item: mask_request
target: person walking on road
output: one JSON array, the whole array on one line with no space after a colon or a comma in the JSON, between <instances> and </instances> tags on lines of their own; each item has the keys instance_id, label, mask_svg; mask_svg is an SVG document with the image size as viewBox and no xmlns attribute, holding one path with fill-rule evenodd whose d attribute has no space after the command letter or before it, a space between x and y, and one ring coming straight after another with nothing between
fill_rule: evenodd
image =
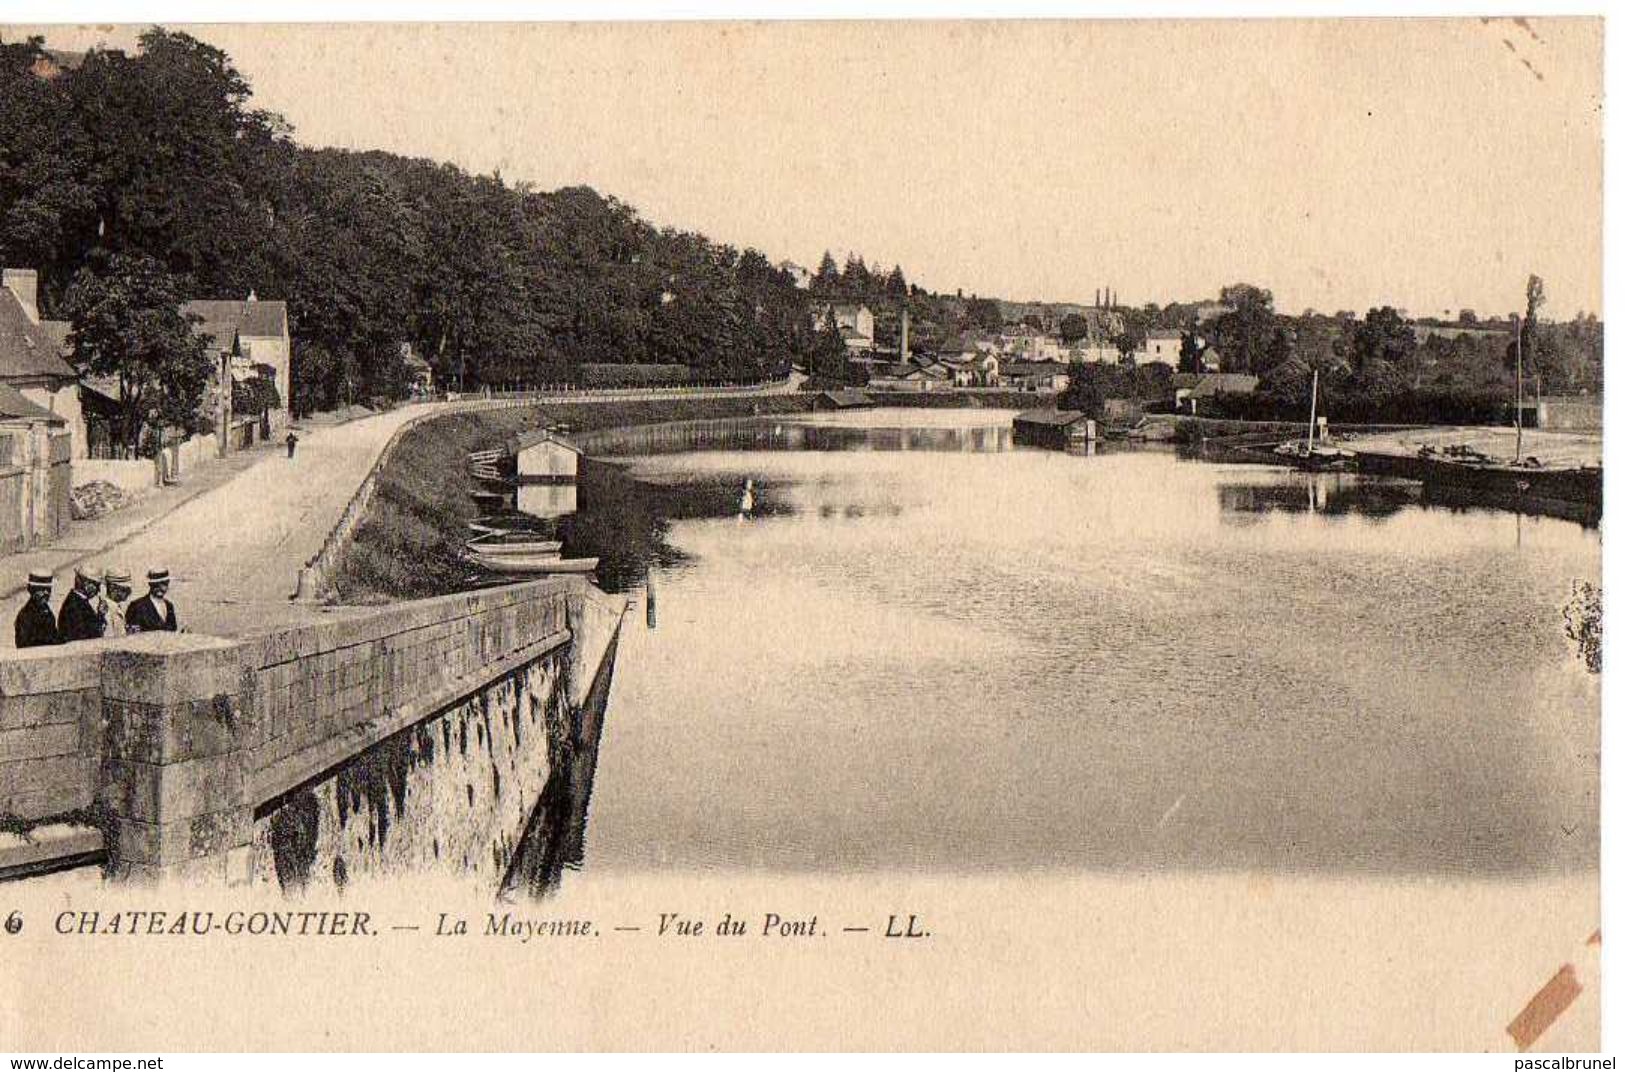
<instances>
[{"instance_id":1,"label":"person walking on road","mask_svg":"<svg viewBox=\"0 0 1625 1072\"><path fill-rule=\"evenodd\" d=\"M127 570L117 567L107 567L104 572L105 598L100 608L106 621L105 637L122 637L127 634L126 617L127 613L126 602L132 594L131 579Z\"/></svg>"},{"instance_id":2,"label":"person walking on road","mask_svg":"<svg viewBox=\"0 0 1625 1072\"><path fill-rule=\"evenodd\" d=\"M129 633L161 631L178 631L178 620L173 604L166 599L171 577L166 569L156 569L148 571L147 578L149 590L147 595L131 603L126 616L126 626Z\"/></svg>"},{"instance_id":3,"label":"person walking on road","mask_svg":"<svg viewBox=\"0 0 1625 1072\"><path fill-rule=\"evenodd\" d=\"M287 458L291 460L294 457L295 449L299 439L296 433L290 429L286 437Z\"/></svg>"},{"instance_id":4,"label":"person walking on road","mask_svg":"<svg viewBox=\"0 0 1625 1072\"><path fill-rule=\"evenodd\" d=\"M65 598L58 613L57 630L62 643L99 639L105 634L107 620L97 606L102 582L100 573L92 568L80 567L75 570L75 586Z\"/></svg>"},{"instance_id":5,"label":"person walking on road","mask_svg":"<svg viewBox=\"0 0 1625 1072\"><path fill-rule=\"evenodd\" d=\"M14 625L15 646L19 649L37 646L55 645L60 643L55 617L50 606L53 581L51 574L45 571L30 571L27 584L28 600L16 616Z\"/></svg>"}]
</instances>

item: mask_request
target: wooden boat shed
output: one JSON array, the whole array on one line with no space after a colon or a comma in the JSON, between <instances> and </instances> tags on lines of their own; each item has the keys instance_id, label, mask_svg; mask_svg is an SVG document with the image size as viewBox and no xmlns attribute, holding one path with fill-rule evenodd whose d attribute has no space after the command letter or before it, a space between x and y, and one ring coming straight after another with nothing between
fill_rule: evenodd
<instances>
[{"instance_id":1,"label":"wooden boat shed","mask_svg":"<svg viewBox=\"0 0 1625 1072\"><path fill-rule=\"evenodd\" d=\"M1017 415L1012 424L1012 439L1017 444L1058 450L1087 449L1087 444L1097 438L1096 422L1078 411L1048 409L1025 411Z\"/></svg>"},{"instance_id":2,"label":"wooden boat shed","mask_svg":"<svg viewBox=\"0 0 1625 1072\"><path fill-rule=\"evenodd\" d=\"M861 390L844 389L821 392L816 401L816 408L823 410L836 410L872 408L878 404L872 398Z\"/></svg>"},{"instance_id":3,"label":"wooden boat shed","mask_svg":"<svg viewBox=\"0 0 1625 1072\"><path fill-rule=\"evenodd\" d=\"M541 429L511 437L507 443L508 453L514 458L515 474L521 481L572 483L577 479L581 449L551 429Z\"/></svg>"}]
</instances>

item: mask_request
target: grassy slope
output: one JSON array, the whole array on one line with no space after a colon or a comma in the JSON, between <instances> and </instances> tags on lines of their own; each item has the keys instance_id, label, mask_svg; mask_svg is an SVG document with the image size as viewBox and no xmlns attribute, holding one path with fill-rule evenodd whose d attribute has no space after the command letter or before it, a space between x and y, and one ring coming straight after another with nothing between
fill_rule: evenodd
<instances>
[{"instance_id":1,"label":"grassy slope","mask_svg":"<svg viewBox=\"0 0 1625 1072\"><path fill-rule=\"evenodd\" d=\"M541 426L545 422L566 422L578 431L684 420L802 411L812 406L812 395L778 396L621 403L582 403L540 406L453 415L428 422L406 433L380 475L378 489L331 579L342 603L359 604L443 594L461 587L470 569L459 560L468 522L482 511L467 494L475 485L466 472L466 453L500 446L510 435Z\"/></svg>"}]
</instances>

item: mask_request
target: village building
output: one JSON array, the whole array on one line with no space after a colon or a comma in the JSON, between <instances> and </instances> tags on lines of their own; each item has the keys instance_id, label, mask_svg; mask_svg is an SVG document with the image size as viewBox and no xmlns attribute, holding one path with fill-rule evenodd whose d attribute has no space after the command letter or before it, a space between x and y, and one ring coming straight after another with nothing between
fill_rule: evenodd
<instances>
[{"instance_id":1,"label":"village building","mask_svg":"<svg viewBox=\"0 0 1625 1072\"><path fill-rule=\"evenodd\" d=\"M1000 377L1004 385L1015 389L1029 391L1060 391L1065 389L1069 381L1065 363L1050 361L1011 361L1004 362L1001 368Z\"/></svg>"},{"instance_id":2,"label":"village building","mask_svg":"<svg viewBox=\"0 0 1625 1072\"><path fill-rule=\"evenodd\" d=\"M1256 376L1236 373L1202 373L1198 374L1176 374L1173 378L1176 408L1193 415L1198 415L1201 402L1225 394L1252 394L1256 389L1260 379Z\"/></svg>"},{"instance_id":3,"label":"village building","mask_svg":"<svg viewBox=\"0 0 1625 1072\"><path fill-rule=\"evenodd\" d=\"M953 385L953 375L950 367L929 359L925 365L917 361L901 362L877 367L871 374L868 386L876 390L909 391L928 391L942 389Z\"/></svg>"},{"instance_id":4,"label":"village building","mask_svg":"<svg viewBox=\"0 0 1625 1072\"><path fill-rule=\"evenodd\" d=\"M815 408L819 410L846 410L873 408L878 404L861 390L851 389L822 391L815 400Z\"/></svg>"},{"instance_id":5,"label":"village building","mask_svg":"<svg viewBox=\"0 0 1625 1072\"><path fill-rule=\"evenodd\" d=\"M401 357L408 376L408 388L415 397L426 397L432 395L435 389L433 368L428 361L416 352L411 342L407 341L400 344Z\"/></svg>"},{"instance_id":6,"label":"village building","mask_svg":"<svg viewBox=\"0 0 1625 1072\"><path fill-rule=\"evenodd\" d=\"M1176 329L1151 329L1147 331L1145 343L1142 349L1136 352L1135 357L1138 364L1160 363L1177 370L1182 343L1182 333Z\"/></svg>"},{"instance_id":7,"label":"village building","mask_svg":"<svg viewBox=\"0 0 1625 1072\"><path fill-rule=\"evenodd\" d=\"M232 380L243 381L254 375L256 366L266 365L272 369L279 404L269 412L269 428L274 434L288 424L291 389L291 344L286 303L281 301L261 301L251 292L245 300L191 300L181 306L182 315L199 318L194 330L204 338L211 356L217 363L229 359L229 373Z\"/></svg>"},{"instance_id":8,"label":"village building","mask_svg":"<svg viewBox=\"0 0 1625 1072\"><path fill-rule=\"evenodd\" d=\"M873 312L865 305L858 303L825 303L814 304L811 316L813 330L826 330L832 319L849 351L869 351L875 349L875 324Z\"/></svg>"},{"instance_id":9,"label":"village building","mask_svg":"<svg viewBox=\"0 0 1625 1072\"><path fill-rule=\"evenodd\" d=\"M61 321L42 321L38 313L38 274L32 269L4 268L0 293L0 382L39 409L60 419L72 438L70 456L82 458L85 454L77 371L66 358L67 338L71 325Z\"/></svg>"},{"instance_id":10,"label":"village building","mask_svg":"<svg viewBox=\"0 0 1625 1072\"><path fill-rule=\"evenodd\" d=\"M1081 341L1066 350L1063 356L1067 361L1089 364L1116 364L1122 361L1122 353L1115 343L1101 340L1095 341Z\"/></svg>"}]
</instances>

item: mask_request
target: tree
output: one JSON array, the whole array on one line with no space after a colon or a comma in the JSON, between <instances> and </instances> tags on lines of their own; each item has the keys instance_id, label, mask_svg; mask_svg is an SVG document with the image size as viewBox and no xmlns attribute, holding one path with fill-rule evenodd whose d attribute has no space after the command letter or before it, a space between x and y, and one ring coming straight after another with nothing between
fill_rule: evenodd
<instances>
[{"instance_id":1,"label":"tree","mask_svg":"<svg viewBox=\"0 0 1625 1072\"><path fill-rule=\"evenodd\" d=\"M817 339L810 363L810 371L814 376L827 381L844 382L848 379L848 352L834 317L828 317L817 334Z\"/></svg>"},{"instance_id":2,"label":"tree","mask_svg":"<svg viewBox=\"0 0 1625 1072\"><path fill-rule=\"evenodd\" d=\"M1143 350L1147 341L1147 331L1142 321L1137 317L1129 317L1124 331L1114 336L1113 342L1124 362L1132 364L1134 354Z\"/></svg>"},{"instance_id":3,"label":"tree","mask_svg":"<svg viewBox=\"0 0 1625 1072\"><path fill-rule=\"evenodd\" d=\"M1086 337L1089 332L1088 320L1078 313L1070 313L1062 318L1058 326L1059 334L1063 341L1070 343Z\"/></svg>"},{"instance_id":4,"label":"tree","mask_svg":"<svg viewBox=\"0 0 1625 1072\"><path fill-rule=\"evenodd\" d=\"M996 331L1003 327L1003 317L997 302L990 299L975 297L968 300L965 310L967 319L972 325L985 331Z\"/></svg>"},{"instance_id":5,"label":"tree","mask_svg":"<svg viewBox=\"0 0 1625 1072\"><path fill-rule=\"evenodd\" d=\"M910 294L904 275L900 266L895 266L887 276L885 283L885 292L888 297L897 300L905 299Z\"/></svg>"},{"instance_id":6,"label":"tree","mask_svg":"<svg viewBox=\"0 0 1625 1072\"><path fill-rule=\"evenodd\" d=\"M1462 308L1458 314L1458 323L1463 326L1476 326L1478 322L1478 318L1474 310L1467 308Z\"/></svg>"},{"instance_id":7,"label":"tree","mask_svg":"<svg viewBox=\"0 0 1625 1072\"><path fill-rule=\"evenodd\" d=\"M275 383L275 369L268 365L256 364L251 375L244 379L232 381L232 413L243 415L260 415L281 405L281 399Z\"/></svg>"},{"instance_id":8,"label":"tree","mask_svg":"<svg viewBox=\"0 0 1625 1072\"><path fill-rule=\"evenodd\" d=\"M1245 283L1234 283L1220 288L1219 303L1239 309L1245 306L1255 306L1268 310L1273 310L1273 295L1270 290Z\"/></svg>"},{"instance_id":9,"label":"tree","mask_svg":"<svg viewBox=\"0 0 1625 1072\"><path fill-rule=\"evenodd\" d=\"M831 252L826 250L812 279L811 288L814 292L823 295L832 295L838 290L840 279L840 270Z\"/></svg>"},{"instance_id":10,"label":"tree","mask_svg":"<svg viewBox=\"0 0 1625 1072\"><path fill-rule=\"evenodd\" d=\"M1522 347L1523 370L1525 375L1531 375L1536 379L1537 391L1541 389L1547 364L1551 363L1549 356L1542 353L1541 338L1537 330L1539 308L1545 303L1544 284L1542 278L1531 273L1526 284L1526 311L1519 328L1519 335ZM1507 367L1514 370L1518 359L1517 348L1508 346ZM1544 363L1542 357L1548 358Z\"/></svg>"},{"instance_id":11,"label":"tree","mask_svg":"<svg viewBox=\"0 0 1625 1072\"><path fill-rule=\"evenodd\" d=\"M72 113L72 101L59 84L36 76L32 66L42 55L42 39L35 37L20 45L0 44L0 255L7 265L32 265L41 271L42 301L61 286L75 265L70 236L93 225L94 205L91 188L85 180L82 144Z\"/></svg>"},{"instance_id":12,"label":"tree","mask_svg":"<svg viewBox=\"0 0 1625 1072\"><path fill-rule=\"evenodd\" d=\"M1273 298L1270 291L1247 284L1238 283L1221 288L1221 300L1234 308L1215 319L1213 326L1215 342L1225 362L1224 372L1263 374L1279 356L1279 349L1274 345L1279 330L1273 308Z\"/></svg>"},{"instance_id":13,"label":"tree","mask_svg":"<svg viewBox=\"0 0 1625 1072\"><path fill-rule=\"evenodd\" d=\"M1202 358L1203 348L1196 334L1190 331L1181 332L1181 340L1177 371L1182 374L1200 374L1203 370Z\"/></svg>"},{"instance_id":14,"label":"tree","mask_svg":"<svg viewBox=\"0 0 1625 1072\"><path fill-rule=\"evenodd\" d=\"M209 420L199 413L205 390L214 373L202 339L179 310L183 291L179 281L152 257L136 254L114 254L102 264L81 269L68 289L64 309L74 325L68 339L78 364L93 375L116 377L119 383L120 424L118 440L130 453L140 453L143 430L173 428L189 432L205 429Z\"/></svg>"},{"instance_id":15,"label":"tree","mask_svg":"<svg viewBox=\"0 0 1625 1072\"><path fill-rule=\"evenodd\" d=\"M1068 383L1057 399L1057 408L1079 412L1092 419L1100 419L1104 412L1105 395L1100 382L1106 370L1112 367L1075 361L1068 364Z\"/></svg>"},{"instance_id":16,"label":"tree","mask_svg":"<svg viewBox=\"0 0 1625 1072\"><path fill-rule=\"evenodd\" d=\"M1365 319L1355 328L1352 339L1351 364L1357 378L1366 381L1385 380L1394 374L1415 383L1413 360L1417 350L1415 334L1411 327L1392 306L1370 309Z\"/></svg>"}]
</instances>

